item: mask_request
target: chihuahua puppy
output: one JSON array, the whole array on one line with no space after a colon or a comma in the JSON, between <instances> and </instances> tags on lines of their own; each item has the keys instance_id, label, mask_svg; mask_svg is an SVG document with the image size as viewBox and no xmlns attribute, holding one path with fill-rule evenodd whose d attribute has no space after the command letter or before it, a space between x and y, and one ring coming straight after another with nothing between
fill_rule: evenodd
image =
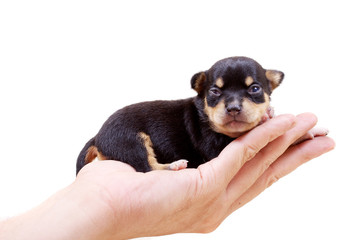
<instances>
[{"instance_id":1,"label":"chihuahua puppy","mask_svg":"<svg viewBox=\"0 0 360 240\"><path fill-rule=\"evenodd\" d=\"M197 73L191 78L191 87L197 92L197 96L187 99L171 101L156 101L139 103L122 108L109 117L96 136L88 141L78 157L76 172L78 173L83 166L91 162L96 158L100 160L117 160L131 165L136 171L143 172L154 170L179 170L188 167L196 168L201 164L218 156L225 146L235 139L273 116L272 110L270 106L270 96L273 90L278 87L284 77L284 73L277 70L268 70L252 59L245 57L231 57L216 62L209 70Z\"/></svg>"}]
</instances>

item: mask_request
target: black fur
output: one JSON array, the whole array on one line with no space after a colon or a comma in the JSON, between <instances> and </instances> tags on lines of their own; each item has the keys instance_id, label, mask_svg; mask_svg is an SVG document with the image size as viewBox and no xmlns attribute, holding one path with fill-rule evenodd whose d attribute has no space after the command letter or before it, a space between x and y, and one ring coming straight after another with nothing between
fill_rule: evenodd
<instances>
[{"instance_id":1,"label":"black fur","mask_svg":"<svg viewBox=\"0 0 360 240\"><path fill-rule=\"evenodd\" d=\"M83 149L80 153L78 157L76 166L77 172L87 163L85 163L85 159L87 152L87 151L90 147L95 145L95 137L91 139L85 144L85 145Z\"/></svg>"},{"instance_id":2,"label":"black fur","mask_svg":"<svg viewBox=\"0 0 360 240\"><path fill-rule=\"evenodd\" d=\"M224 147L231 142L233 138L213 130L212 124L204 109L204 99L206 98L210 107L215 107L220 100L209 94L209 89L214 87L214 80L221 76L225 82L223 98L225 102L239 95L248 98L255 103L264 103L264 92L270 95L271 91L269 81L265 76L265 70L252 59L241 57L223 59L218 62L208 71L195 74L191 80L191 85L199 94L195 97L181 100L144 102L124 107L113 114L103 125L98 134L85 145L78 158L76 172L78 173L86 163L85 159L88 149L94 145L100 153L108 159L117 160L130 164L136 171L145 172L152 170L147 160L147 151L138 134L143 132L150 136L157 161L161 163L169 163L181 159L189 160L188 167L194 168L218 156ZM257 84L262 84L261 93L254 95L249 94L244 82L245 76L252 76Z\"/></svg>"}]
</instances>

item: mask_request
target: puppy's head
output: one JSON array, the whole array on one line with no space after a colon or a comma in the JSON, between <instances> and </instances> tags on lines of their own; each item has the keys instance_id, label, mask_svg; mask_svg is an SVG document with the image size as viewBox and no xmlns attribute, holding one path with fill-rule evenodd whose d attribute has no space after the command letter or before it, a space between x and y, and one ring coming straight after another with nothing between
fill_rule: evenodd
<instances>
[{"instance_id":1,"label":"puppy's head","mask_svg":"<svg viewBox=\"0 0 360 240\"><path fill-rule=\"evenodd\" d=\"M266 112L269 106L270 96L273 90L282 82L284 75L282 72L275 70L265 70L255 61L249 58L243 57L234 57L221 60L215 63L209 70L195 74L191 80L191 87L198 92L197 100L201 102L202 110L207 117L211 127L216 132L221 133L233 138L237 137L253 128L259 124Z\"/></svg>"}]
</instances>

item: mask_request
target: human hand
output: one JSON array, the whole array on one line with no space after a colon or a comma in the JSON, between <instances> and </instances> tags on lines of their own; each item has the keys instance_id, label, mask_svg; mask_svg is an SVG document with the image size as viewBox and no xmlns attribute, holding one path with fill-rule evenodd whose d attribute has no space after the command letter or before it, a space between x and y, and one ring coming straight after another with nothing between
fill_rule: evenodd
<instances>
[{"instance_id":1,"label":"human hand","mask_svg":"<svg viewBox=\"0 0 360 240\"><path fill-rule=\"evenodd\" d=\"M96 206L88 210L93 217L89 223L92 229L100 232L103 240L105 235L117 239L134 237L160 235L182 232L211 232L231 213L251 200L280 178L292 171L303 163L328 151L334 147L334 143L329 137L320 137L294 146L290 145L308 131L316 124L316 117L311 114L303 114L296 117L289 115L279 116L254 129L227 146L217 158L194 169L185 169L178 172L168 171L155 171L144 173L135 172L130 166L114 161L105 161L92 164L83 169L79 174L75 184L79 195L87 196ZM101 216L101 223L96 219Z\"/></svg>"},{"instance_id":2,"label":"human hand","mask_svg":"<svg viewBox=\"0 0 360 240\"><path fill-rule=\"evenodd\" d=\"M146 173L135 172L133 168L123 163L116 161L104 161L96 162L86 165L79 173L75 182L20 219L25 227L27 222L31 221L34 226L42 226L42 230L31 228L32 232L37 233L37 239L65 239L123 239L146 236L152 236L183 232L211 232L230 214L254 198L273 183L307 161L320 155L334 148L334 141L327 137L320 137L295 145L291 145L316 124L316 117L311 114L302 114L296 117L289 115L278 116L266 122L234 141L225 148L218 157L200 166L196 169L186 169L179 171L153 171ZM20 232L29 238L30 234L22 227Z\"/></svg>"}]
</instances>

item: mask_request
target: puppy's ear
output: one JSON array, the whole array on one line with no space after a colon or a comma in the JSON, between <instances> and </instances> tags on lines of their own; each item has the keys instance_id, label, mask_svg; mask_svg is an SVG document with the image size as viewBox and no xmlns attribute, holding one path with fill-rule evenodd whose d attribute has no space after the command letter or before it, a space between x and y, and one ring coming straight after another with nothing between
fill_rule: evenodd
<instances>
[{"instance_id":1,"label":"puppy's ear","mask_svg":"<svg viewBox=\"0 0 360 240\"><path fill-rule=\"evenodd\" d=\"M206 81L206 73L204 72L199 72L192 77L191 82L191 87L199 94L204 90Z\"/></svg>"},{"instance_id":2,"label":"puppy's ear","mask_svg":"<svg viewBox=\"0 0 360 240\"><path fill-rule=\"evenodd\" d=\"M276 70L266 70L265 74L267 79L269 80L271 88L271 90L273 90L280 85L283 80L284 76L284 73L280 71Z\"/></svg>"}]
</instances>

